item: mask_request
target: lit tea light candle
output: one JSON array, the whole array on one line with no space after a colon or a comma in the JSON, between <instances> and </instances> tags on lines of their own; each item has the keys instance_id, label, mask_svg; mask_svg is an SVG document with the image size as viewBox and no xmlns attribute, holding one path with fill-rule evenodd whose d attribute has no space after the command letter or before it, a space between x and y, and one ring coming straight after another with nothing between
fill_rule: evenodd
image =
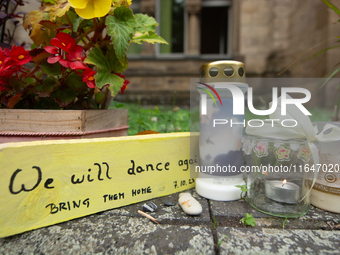
<instances>
[{"instance_id":1,"label":"lit tea light candle","mask_svg":"<svg viewBox=\"0 0 340 255\"><path fill-rule=\"evenodd\" d=\"M283 181L266 181L265 184L265 191L266 197L267 197L275 201L284 203L293 204L297 203L299 198L300 189L298 185L294 183L285 181L284 179Z\"/></svg>"}]
</instances>

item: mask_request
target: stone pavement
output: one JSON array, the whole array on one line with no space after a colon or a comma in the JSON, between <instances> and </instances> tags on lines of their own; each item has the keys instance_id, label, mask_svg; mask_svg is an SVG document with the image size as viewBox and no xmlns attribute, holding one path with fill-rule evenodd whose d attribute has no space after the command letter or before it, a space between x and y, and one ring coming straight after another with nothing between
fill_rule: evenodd
<instances>
[{"instance_id":1,"label":"stone pavement","mask_svg":"<svg viewBox=\"0 0 340 255\"><path fill-rule=\"evenodd\" d=\"M281 218L272 217L254 210L248 203L242 200L231 202L218 202L205 199L199 196L194 190L189 190L193 195L203 206L203 213L199 216L187 216L177 204L178 194L173 194L168 196L150 200L157 204L158 210L150 214L162 224L158 225L136 212L142 209L143 202L107 211L10 237L0 239L0 254L340 254L340 214L331 213L312 207L308 214L297 219L287 219L284 230ZM239 220L244 217L246 213L251 213L256 219L256 227L245 227ZM164 200L175 202L175 206L167 207L162 204Z\"/></svg>"}]
</instances>

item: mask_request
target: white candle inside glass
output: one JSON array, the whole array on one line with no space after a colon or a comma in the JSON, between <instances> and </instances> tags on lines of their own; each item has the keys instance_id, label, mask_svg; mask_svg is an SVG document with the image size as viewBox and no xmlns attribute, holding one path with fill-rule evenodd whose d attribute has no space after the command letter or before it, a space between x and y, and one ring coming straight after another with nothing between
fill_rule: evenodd
<instances>
[{"instance_id":1,"label":"white candle inside glass","mask_svg":"<svg viewBox=\"0 0 340 255\"><path fill-rule=\"evenodd\" d=\"M299 199L300 189L300 188L297 184L290 182L285 181L287 180L280 181L276 181L272 180L274 181L266 181L265 184L265 191L266 197L267 197L275 201L284 203L293 204L297 203Z\"/></svg>"}]
</instances>

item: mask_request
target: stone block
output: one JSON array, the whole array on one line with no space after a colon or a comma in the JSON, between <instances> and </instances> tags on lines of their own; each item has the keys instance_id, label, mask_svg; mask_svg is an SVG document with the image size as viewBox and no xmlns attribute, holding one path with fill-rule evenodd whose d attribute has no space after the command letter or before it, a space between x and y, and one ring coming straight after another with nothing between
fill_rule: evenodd
<instances>
[{"instance_id":1,"label":"stone block","mask_svg":"<svg viewBox=\"0 0 340 255\"><path fill-rule=\"evenodd\" d=\"M163 224L158 225L145 218L139 217L117 216L102 214L98 214L45 228L36 230L16 236L0 239L0 253L5 254L105 254L172 254L176 253L191 254L214 254L214 243L211 229L204 226L198 226L182 225L183 226Z\"/></svg>"},{"instance_id":2,"label":"stone block","mask_svg":"<svg viewBox=\"0 0 340 255\"><path fill-rule=\"evenodd\" d=\"M241 228L235 228L219 227L217 230L217 237L220 242L219 248L220 250L220 254L338 254L338 248L340 244L340 232L317 230L289 230L267 229Z\"/></svg>"}]
</instances>

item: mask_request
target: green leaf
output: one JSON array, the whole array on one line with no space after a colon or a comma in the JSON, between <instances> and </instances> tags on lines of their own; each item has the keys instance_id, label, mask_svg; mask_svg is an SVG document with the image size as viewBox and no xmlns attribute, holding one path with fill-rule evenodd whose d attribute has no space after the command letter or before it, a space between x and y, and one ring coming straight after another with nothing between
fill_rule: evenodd
<instances>
[{"instance_id":1,"label":"green leaf","mask_svg":"<svg viewBox=\"0 0 340 255\"><path fill-rule=\"evenodd\" d=\"M335 6L327 0L322 0L324 3L332 9L340 16L340 10Z\"/></svg>"},{"instance_id":2,"label":"green leaf","mask_svg":"<svg viewBox=\"0 0 340 255\"><path fill-rule=\"evenodd\" d=\"M68 105L73 102L76 97L76 93L71 89L64 89L66 90L58 91L56 94L56 102L61 106L59 107L64 107Z\"/></svg>"},{"instance_id":3,"label":"green leaf","mask_svg":"<svg viewBox=\"0 0 340 255\"><path fill-rule=\"evenodd\" d=\"M85 60L85 63L94 65L98 67L98 69L106 70L107 71L111 71L111 65L108 60L102 52L100 48L98 47L96 47L92 49Z\"/></svg>"},{"instance_id":4,"label":"green leaf","mask_svg":"<svg viewBox=\"0 0 340 255\"><path fill-rule=\"evenodd\" d=\"M217 246L219 246L223 243L224 239L228 238L228 236L224 234L222 234L222 238L218 241Z\"/></svg>"},{"instance_id":5,"label":"green leaf","mask_svg":"<svg viewBox=\"0 0 340 255\"><path fill-rule=\"evenodd\" d=\"M246 192L250 190L247 188L247 185L235 185L235 187L240 188L242 192Z\"/></svg>"},{"instance_id":6,"label":"green leaf","mask_svg":"<svg viewBox=\"0 0 340 255\"><path fill-rule=\"evenodd\" d=\"M25 83L30 84L31 85L35 83L35 79L31 77L29 77L25 79Z\"/></svg>"},{"instance_id":7,"label":"green leaf","mask_svg":"<svg viewBox=\"0 0 340 255\"><path fill-rule=\"evenodd\" d=\"M77 74L73 72L66 78L66 83L70 89L77 90L79 91L88 89L86 83L82 81L82 77Z\"/></svg>"},{"instance_id":8,"label":"green leaf","mask_svg":"<svg viewBox=\"0 0 340 255\"><path fill-rule=\"evenodd\" d=\"M137 25L137 31L140 32L148 32L150 31L155 32L156 26L158 26L159 25L153 17L149 17L148 15L144 14L136 14L135 17Z\"/></svg>"},{"instance_id":9,"label":"green leaf","mask_svg":"<svg viewBox=\"0 0 340 255\"><path fill-rule=\"evenodd\" d=\"M89 30L94 27L94 24L92 19L86 19L84 20L80 23L79 28L80 29L84 30L85 32Z\"/></svg>"},{"instance_id":10,"label":"green leaf","mask_svg":"<svg viewBox=\"0 0 340 255\"><path fill-rule=\"evenodd\" d=\"M80 17L78 17L74 20L73 27L73 32L77 32L78 29L81 23L84 19Z\"/></svg>"},{"instance_id":11,"label":"green leaf","mask_svg":"<svg viewBox=\"0 0 340 255\"><path fill-rule=\"evenodd\" d=\"M99 103L103 100L104 96L102 92L100 92L96 94L95 97L96 103Z\"/></svg>"},{"instance_id":12,"label":"green leaf","mask_svg":"<svg viewBox=\"0 0 340 255\"><path fill-rule=\"evenodd\" d=\"M57 76L55 75L60 75L62 73L62 69L60 63L50 64L45 60L39 65L41 65L41 69L48 75Z\"/></svg>"},{"instance_id":13,"label":"green leaf","mask_svg":"<svg viewBox=\"0 0 340 255\"><path fill-rule=\"evenodd\" d=\"M110 70L116 73L121 73L125 71L128 67L128 61L124 61L124 64L121 63L118 59L116 55L112 44L111 46L110 44L109 49L107 56L107 59L110 65Z\"/></svg>"},{"instance_id":14,"label":"green leaf","mask_svg":"<svg viewBox=\"0 0 340 255\"><path fill-rule=\"evenodd\" d=\"M137 25L137 23L134 17L131 9L123 6L116 8L114 12L114 16L108 16L106 20L107 29L108 35L112 36L112 40L118 60L123 64L124 64L126 54L128 46L134 35Z\"/></svg>"},{"instance_id":15,"label":"green leaf","mask_svg":"<svg viewBox=\"0 0 340 255\"><path fill-rule=\"evenodd\" d=\"M13 88L14 91L19 92L23 92L24 88L28 85L26 83L17 79L13 78L12 78L9 80L9 84L11 88Z\"/></svg>"},{"instance_id":16,"label":"green leaf","mask_svg":"<svg viewBox=\"0 0 340 255\"><path fill-rule=\"evenodd\" d=\"M324 86L340 71L340 67L336 69L324 82L320 83L317 85L315 90L316 90L323 87Z\"/></svg>"},{"instance_id":17,"label":"green leaf","mask_svg":"<svg viewBox=\"0 0 340 255\"><path fill-rule=\"evenodd\" d=\"M85 61L86 63L94 65L98 67L97 73L94 77L96 82L96 85L100 88L108 84L110 85L109 88L112 92L113 96L117 95L119 92L121 87L124 83L124 79L114 73L121 73L127 68L128 64L127 62L123 65L119 62L116 56L112 47L110 47L106 57L100 48L96 47L89 53Z\"/></svg>"},{"instance_id":18,"label":"green leaf","mask_svg":"<svg viewBox=\"0 0 340 255\"><path fill-rule=\"evenodd\" d=\"M252 214L250 214L246 213L246 216L239 221L245 225L249 225L253 227L256 225L254 217L253 218Z\"/></svg>"},{"instance_id":19,"label":"green leaf","mask_svg":"<svg viewBox=\"0 0 340 255\"><path fill-rule=\"evenodd\" d=\"M115 104L113 108L120 108L125 107L125 104L121 103L116 103L118 104Z\"/></svg>"},{"instance_id":20,"label":"green leaf","mask_svg":"<svg viewBox=\"0 0 340 255\"><path fill-rule=\"evenodd\" d=\"M53 77L49 77L43 81L43 84L38 84L35 88L34 92L38 94L41 97L49 97L52 92L53 92L54 88L54 87L56 83L55 79Z\"/></svg>"},{"instance_id":21,"label":"green leaf","mask_svg":"<svg viewBox=\"0 0 340 255\"><path fill-rule=\"evenodd\" d=\"M99 83L100 84L104 84L103 86L107 84L110 84L109 89L111 90L112 94L113 97L119 93L121 87L124 83L124 79L120 77L117 75L101 71L98 70L98 72L94 77L96 81L97 87Z\"/></svg>"},{"instance_id":22,"label":"green leaf","mask_svg":"<svg viewBox=\"0 0 340 255\"><path fill-rule=\"evenodd\" d=\"M49 3L54 5L55 3L56 5L56 0L42 0L42 3Z\"/></svg>"},{"instance_id":23,"label":"green leaf","mask_svg":"<svg viewBox=\"0 0 340 255\"><path fill-rule=\"evenodd\" d=\"M164 39L155 33L153 32L150 32L134 37L132 41L130 42L135 43L141 44L142 40L143 41L154 44L155 43L169 44L164 40Z\"/></svg>"},{"instance_id":24,"label":"green leaf","mask_svg":"<svg viewBox=\"0 0 340 255\"><path fill-rule=\"evenodd\" d=\"M340 45L335 45L337 46L332 46L322 50L314 54L310 57L308 58L310 59L315 57L323 53L325 53L329 50L336 48L339 48L340 46Z\"/></svg>"}]
</instances>

